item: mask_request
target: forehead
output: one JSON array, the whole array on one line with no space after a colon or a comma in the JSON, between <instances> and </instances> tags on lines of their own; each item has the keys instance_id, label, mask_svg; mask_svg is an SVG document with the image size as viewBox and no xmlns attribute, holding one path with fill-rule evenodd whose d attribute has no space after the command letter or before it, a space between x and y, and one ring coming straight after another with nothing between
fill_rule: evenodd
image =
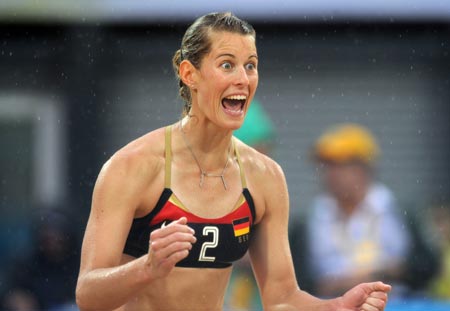
<instances>
[{"instance_id":1,"label":"forehead","mask_svg":"<svg viewBox=\"0 0 450 311\"><path fill-rule=\"evenodd\" d=\"M237 54L256 55L256 49L255 38L251 35L243 35L241 34L223 31L218 32L216 31L211 31L209 35L211 46L210 54L214 55L219 54L226 52L236 55Z\"/></svg>"}]
</instances>

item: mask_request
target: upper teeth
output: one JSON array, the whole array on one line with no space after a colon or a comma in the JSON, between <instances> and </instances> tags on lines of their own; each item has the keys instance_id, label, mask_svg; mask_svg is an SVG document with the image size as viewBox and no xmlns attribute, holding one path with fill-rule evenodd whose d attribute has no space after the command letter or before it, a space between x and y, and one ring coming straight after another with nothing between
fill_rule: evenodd
<instances>
[{"instance_id":1,"label":"upper teeth","mask_svg":"<svg viewBox=\"0 0 450 311\"><path fill-rule=\"evenodd\" d=\"M228 96L227 99L238 100L246 100L247 97L244 95L231 95L233 96Z\"/></svg>"}]
</instances>

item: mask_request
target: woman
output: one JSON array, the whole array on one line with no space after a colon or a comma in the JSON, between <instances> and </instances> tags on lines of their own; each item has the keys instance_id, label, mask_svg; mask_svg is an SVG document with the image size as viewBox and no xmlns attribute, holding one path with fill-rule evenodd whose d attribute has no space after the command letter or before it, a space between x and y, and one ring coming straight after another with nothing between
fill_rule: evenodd
<instances>
[{"instance_id":1,"label":"woman","mask_svg":"<svg viewBox=\"0 0 450 311\"><path fill-rule=\"evenodd\" d=\"M83 244L80 273L77 286L77 302L81 310L108 310L121 307L126 310L221 310L232 263L244 255L248 248L265 310L383 310L390 287L380 282L359 285L340 298L324 301L313 297L298 288L294 274L287 236L288 214L288 194L284 175L280 167L272 160L232 137L233 131L241 126L258 84L258 60L253 27L229 13L214 13L198 18L184 34L181 49L174 55L174 67L180 83L180 93L186 104L183 119L178 123L151 132L132 142L116 153L102 168L94 190L91 213L87 226Z\"/></svg>"}]
</instances>

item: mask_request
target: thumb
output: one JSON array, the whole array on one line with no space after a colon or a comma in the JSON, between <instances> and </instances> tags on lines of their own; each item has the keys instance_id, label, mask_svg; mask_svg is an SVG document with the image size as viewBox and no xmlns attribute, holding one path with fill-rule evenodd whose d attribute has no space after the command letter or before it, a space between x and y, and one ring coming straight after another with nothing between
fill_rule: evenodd
<instances>
[{"instance_id":1,"label":"thumb","mask_svg":"<svg viewBox=\"0 0 450 311\"><path fill-rule=\"evenodd\" d=\"M170 223L169 226L173 224L177 224L186 225L187 223L187 219L186 217L182 217L177 220Z\"/></svg>"},{"instance_id":2,"label":"thumb","mask_svg":"<svg viewBox=\"0 0 450 311\"><path fill-rule=\"evenodd\" d=\"M178 219L171 222L167 225L167 227L175 225L183 225L187 224L187 218L183 216Z\"/></svg>"},{"instance_id":3,"label":"thumb","mask_svg":"<svg viewBox=\"0 0 450 311\"><path fill-rule=\"evenodd\" d=\"M392 288L392 286L384 283L382 282L373 282L375 283L371 283L371 288L373 291L377 291L390 292Z\"/></svg>"}]
</instances>

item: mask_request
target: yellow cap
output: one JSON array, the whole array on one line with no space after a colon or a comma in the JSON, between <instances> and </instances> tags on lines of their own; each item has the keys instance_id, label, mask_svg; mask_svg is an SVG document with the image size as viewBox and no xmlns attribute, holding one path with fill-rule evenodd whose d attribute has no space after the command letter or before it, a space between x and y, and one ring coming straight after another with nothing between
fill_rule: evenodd
<instances>
[{"instance_id":1,"label":"yellow cap","mask_svg":"<svg viewBox=\"0 0 450 311\"><path fill-rule=\"evenodd\" d=\"M354 124L341 124L327 131L316 141L314 151L315 156L320 160L339 162L345 162L353 160L359 160L367 164L373 163L380 151L375 139L368 129L360 125Z\"/></svg>"}]
</instances>

